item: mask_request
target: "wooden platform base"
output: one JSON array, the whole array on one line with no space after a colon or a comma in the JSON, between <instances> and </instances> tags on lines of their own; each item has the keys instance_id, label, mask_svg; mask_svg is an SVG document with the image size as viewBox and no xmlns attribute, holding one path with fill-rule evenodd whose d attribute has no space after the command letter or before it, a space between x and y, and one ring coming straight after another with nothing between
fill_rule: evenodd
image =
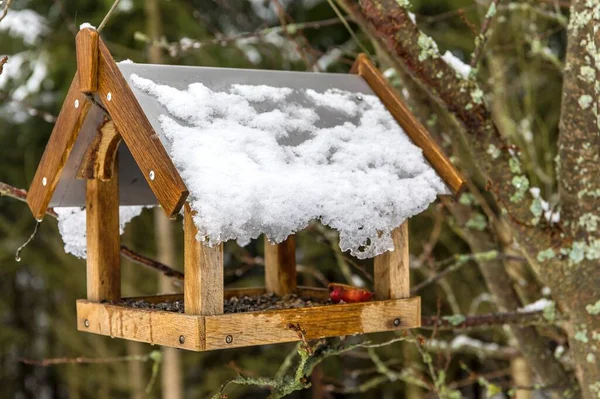
<instances>
[{"instance_id":1,"label":"wooden platform base","mask_svg":"<svg viewBox=\"0 0 600 399\"><path fill-rule=\"evenodd\" d=\"M236 313L208 316L198 316L166 311L134 308L119 304L101 303L84 300L77 300L77 316L78 330L120 338L195 351L201 351L298 341L298 334L289 326L298 325L304 330L306 339L314 339L420 327L420 296L406 299L378 301L353 304L326 305L303 308ZM251 289L225 290L225 298L244 295L259 295L265 292L264 287ZM134 298L156 303L182 300L182 294ZM298 295L322 298L327 295L327 290L298 287Z\"/></svg>"}]
</instances>

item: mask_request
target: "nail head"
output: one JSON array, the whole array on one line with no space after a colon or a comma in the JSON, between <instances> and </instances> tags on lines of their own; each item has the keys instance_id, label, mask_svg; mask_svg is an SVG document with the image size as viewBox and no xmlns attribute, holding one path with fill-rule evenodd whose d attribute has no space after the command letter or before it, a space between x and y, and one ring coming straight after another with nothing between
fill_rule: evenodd
<instances>
[{"instance_id":1,"label":"nail head","mask_svg":"<svg viewBox=\"0 0 600 399\"><path fill-rule=\"evenodd\" d=\"M87 329L89 327L90 323L88 319L85 319L84 321L84 325Z\"/></svg>"},{"instance_id":2,"label":"nail head","mask_svg":"<svg viewBox=\"0 0 600 399\"><path fill-rule=\"evenodd\" d=\"M180 344L184 344L185 342L185 338L182 334L179 338L179 342Z\"/></svg>"},{"instance_id":3,"label":"nail head","mask_svg":"<svg viewBox=\"0 0 600 399\"><path fill-rule=\"evenodd\" d=\"M77 98L74 102L75 109L76 108L80 107L79 106L79 101Z\"/></svg>"},{"instance_id":4,"label":"nail head","mask_svg":"<svg viewBox=\"0 0 600 399\"><path fill-rule=\"evenodd\" d=\"M154 180L155 176L155 173L152 169L149 173L149 176L150 180Z\"/></svg>"},{"instance_id":5,"label":"nail head","mask_svg":"<svg viewBox=\"0 0 600 399\"><path fill-rule=\"evenodd\" d=\"M107 95L107 100L110 101L111 101L112 97L112 93L110 92L108 92Z\"/></svg>"},{"instance_id":6,"label":"nail head","mask_svg":"<svg viewBox=\"0 0 600 399\"><path fill-rule=\"evenodd\" d=\"M402 323L401 322L399 318L395 318L393 322L394 326L398 326Z\"/></svg>"},{"instance_id":7,"label":"nail head","mask_svg":"<svg viewBox=\"0 0 600 399\"><path fill-rule=\"evenodd\" d=\"M226 343L231 344L233 341L233 337L231 335L227 335L225 339Z\"/></svg>"},{"instance_id":8,"label":"nail head","mask_svg":"<svg viewBox=\"0 0 600 399\"><path fill-rule=\"evenodd\" d=\"M45 177L43 177L42 181L42 185L45 186L47 185L47 178Z\"/></svg>"}]
</instances>

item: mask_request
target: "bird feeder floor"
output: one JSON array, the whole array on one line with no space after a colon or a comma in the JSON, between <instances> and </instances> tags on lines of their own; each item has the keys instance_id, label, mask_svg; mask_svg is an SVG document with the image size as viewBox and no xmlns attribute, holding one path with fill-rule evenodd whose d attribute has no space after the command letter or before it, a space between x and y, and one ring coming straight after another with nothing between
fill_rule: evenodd
<instances>
[{"instance_id":1,"label":"bird feeder floor","mask_svg":"<svg viewBox=\"0 0 600 399\"><path fill-rule=\"evenodd\" d=\"M206 316L181 313L177 311L157 310L155 306L144 308L131 306L142 301L155 305L183 300L183 294L174 294L127 298L118 303L77 300L77 318L78 330L141 342L195 351L201 351L299 341L301 337L296 330L298 326L303 332L305 340L415 328L420 326L420 297L342 304L329 304L283 309L254 311ZM298 287L296 294L299 298L311 298L315 303L327 301L328 293L326 289ZM265 294L265 288L226 289L224 295L226 300L236 297L259 297Z\"/></svg>"}]
</instances>

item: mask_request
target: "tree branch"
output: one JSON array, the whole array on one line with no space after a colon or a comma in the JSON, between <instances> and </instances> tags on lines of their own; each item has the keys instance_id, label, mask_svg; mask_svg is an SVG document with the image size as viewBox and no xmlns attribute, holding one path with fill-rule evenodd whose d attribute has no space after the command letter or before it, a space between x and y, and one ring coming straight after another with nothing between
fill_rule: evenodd
<instances>
[{"instance_id":1,"label":"tree branch","mask_svg":"<svg viewBox=\"0 0 600 399\"><path fill-rule=\"evenodd\" d=\"M167 277L174 278L178 280L183 280L185 275L181 272L153 259L134 251L125 246L122 245L120 251L122 256L137 264L143 265L164 275ZM10 185L0 181L0 196L6 196L24 202L26 201L27 191ZM57 218L57 215L53 208L48 208L46 214L51 216Z\"/></svg>"},{"instance_id":2,"label":"tree branch","mask_svg":"<svg viewBox=\"0 0 600 399\"><path fill-rule=\"evenodd\" d=\"M421 328L429 330L448 331L465 330L477 328L508 324L524 326L543 325L555 324L559 320L556 318L551 321L545 318L543 311L534 311L530 312L509 312L467 316L462 315L442 316L422 316Z\"/></svg>"}]
</instances>

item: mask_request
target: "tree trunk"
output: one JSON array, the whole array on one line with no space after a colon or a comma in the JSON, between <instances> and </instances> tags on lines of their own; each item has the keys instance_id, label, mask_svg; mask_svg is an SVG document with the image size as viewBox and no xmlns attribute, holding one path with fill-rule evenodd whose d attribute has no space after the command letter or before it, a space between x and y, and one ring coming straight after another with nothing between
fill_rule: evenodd
<instances>
[{"instance_id":1,"label":"tree trunk","mask_svg":"<svg viewBox=\"0 0 600 399\"><path fill-rule=\"evenodd\" d=\"M567 328L579 386L574 385L566 393L576 397L578 388L586 398L600 398L600 274L598 268L600 257L600 238L598 230L600 202L600 176L597 171L600 157L598 99L600 95L598 66L600 42L597 27L600 20L600 1L572 0L568 37L569 41L564 79L558 160L562 213L561 224L551 225L538 215L539 199L528 192L529 180L521 168L518 149L508 144L498 132L483 98L483 92L474 80L458 78L455 71L443 61L434 42L412 23L405 7L407 2L392 0L361 0L359 4L352 0L337 0L365 31L388 52L397 69L404 71L462 126L461 131L498 205L506 214L511 231L527 259L555 295L560 307L570 318Z\"/></svg>"},{"instance_id":2,"label":"tree trunk","mask_svg":"<svg viewBox=\"0 0 600 399\"><path fill-rule=\"evenodd\" d=\"M181 354L176 348L162 348L163 359L161 369L161 381L162 399L183 399L183 379L181 363ZM155 238L158 261L171 266L176 264L174 231L171 223L160 208L156 208L154 213L155 221ZM149 47L148 60L152 63L160 64L164 62L160 46L155 44L162 34L162 23L160 9L158 0L146 0L144 4L147 18L147 29L148 37L154 42ZM159 278L159 292L168 293L174 291L173 280L161 274Z\"/></svg>"}]
</instances>

